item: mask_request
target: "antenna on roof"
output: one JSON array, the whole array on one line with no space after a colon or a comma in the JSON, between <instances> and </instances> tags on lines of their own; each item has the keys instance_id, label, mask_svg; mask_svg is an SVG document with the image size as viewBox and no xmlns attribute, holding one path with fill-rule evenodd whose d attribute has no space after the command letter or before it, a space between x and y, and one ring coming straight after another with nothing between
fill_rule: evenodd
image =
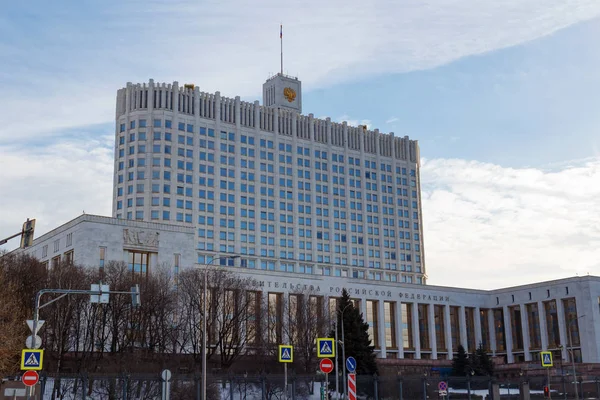
<instances>
[{"instance_id":1,"label":"antenna on roof","mask_svg":"<svg viewBox=\"0 0 600 400\"><path fill-rule=\"evenodd\" d=\"M281 75L283 75L283 41L282 36L283 38L282 29L282 24L280 24L280 49L281 67Z\"/></svg>"}]
</instances>

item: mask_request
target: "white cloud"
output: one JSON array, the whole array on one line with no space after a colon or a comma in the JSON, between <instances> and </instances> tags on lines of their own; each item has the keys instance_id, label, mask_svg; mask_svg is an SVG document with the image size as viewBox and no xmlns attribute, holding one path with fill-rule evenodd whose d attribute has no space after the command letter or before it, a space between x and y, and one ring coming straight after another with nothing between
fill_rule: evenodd
<instances>
[{"instance_id":1,"label":"white cloud","mask_svg":"<svg viewBox=\"0 0 600 400\"><path fill-rule=\"evenodd\" d=\"M85 212L91 214L110 215L112 202L113 146L113 136L101 136L97 139L66 140L38 148L10 146L0 146L0 171L7 171L0 180L0 193L2 193L2 207L0 207L0 239L19 231L23 222L28 218L36 218L36 227L35 238ZM18 246L20 240L14 239L0 249L12 249Z\"/></svg>"},{"instance_id":2,"label":"white cloud","mask_svg":"<svg viewBox=\"0 0 600 400\"><path fill-rule=\"evenodd\" d=\"M399 119L396 117L392 117L385 121L386 124L390 124L398 121Z\"/></svg>"},{"instance_id":3,"label":"white cloud","mask_svg":"<svg viewBox=\"0 0 600 400\"><path fill-rule=\"evenodd\" d=\"M41 2L15 4L0 25L0 48L7 59L0 68L0 82L3 86L3 95L0 101L0 121L16 121L0 125L0 142L10 142L17 131L22 138L35 136L65 127L111 120L116 90L128 81L143 82L150 78L168 82L176 81L197 83L205 92L219 90L225 95L259 96L262 83L269 73L279 71L279 21L284 22L284 71L301 76L306 90L383 73L394 73L434 67L462 57L507 47L535 39L580 21L600 15L600 3L596 0L521 0L493 1L443 0L428 2L414 0L373 2L338 0L326 2L311 0L286 2L266 0L259 3L243 1L214 2L146 0L108 1L59 9Z\"/></svg>"},{"instance_id":4,"label":"white cloud","mask_svg":"<svg viewBox=\"0 0 600 400\"><path fill-rule=\"evenodd\" d=\"M354 119L347 115L343 115L338 118L337 117L337 122L341 123L345 121L346 123L347 121L348 126L358 127L360 125L366 125L369 130L373 128L372 125L372 121L367 119L357 120L359 119Z\"/></svg>"},{"instance_id":5,"label":"white cloud","mask_svg":"<svg viewBox=\"0 0 600 400\"><path fill-rule=\"evenodd\" d=\"M422 179L425 252L430 284L462 286L481 288L495 288L563 277L598 273L600 269L600 195L600 159L587 161L552 171L530 168L516 169L472 161L444 159L422 161Z\"/></svg>"}]
</instances>

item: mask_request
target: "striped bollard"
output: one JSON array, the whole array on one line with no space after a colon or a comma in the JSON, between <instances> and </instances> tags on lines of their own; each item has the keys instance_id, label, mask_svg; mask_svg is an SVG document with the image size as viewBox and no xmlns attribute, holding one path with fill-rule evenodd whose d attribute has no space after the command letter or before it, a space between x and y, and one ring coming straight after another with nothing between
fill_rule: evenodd
<instances>
[{"instance_id":1,"label":"striped bollard","mask_svg":"<svg viewBox=\"0 0 600 400\"><path fill-rule=\"evenodd\" d=\"M351 400L356 400L356 374L351 373L353 374L348 374L348 399Z\"/></svg>"}]
</instances>

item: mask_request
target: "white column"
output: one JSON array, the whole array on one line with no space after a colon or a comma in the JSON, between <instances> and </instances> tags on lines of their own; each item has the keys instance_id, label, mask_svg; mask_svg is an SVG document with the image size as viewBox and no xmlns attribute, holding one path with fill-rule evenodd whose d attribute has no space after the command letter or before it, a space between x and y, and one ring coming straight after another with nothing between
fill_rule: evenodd
<instances>
[{"instance_id":1,"label":"white column","mask_svg":"<svg viewBox=\"0 0 600 400\"><path fill-rule=\"evenodd\" d=\"M413 342L415 350L415 359L420 359L421 357L420 337L419 332L418 309L418 303L414 302L412 304L413 309L412 316L412 324Z\"/></svg>"},{"instance_id":2,"label":"white column","mask_svg":"<svg viewBox=\"0 0 600 400\"><path fill-rule=\"evenodd\" d=\"M450 309L450 305L444 305L444 326L446 342L446 345L448 353L448 359L453 359L453 350L452 335L451 326Z\"/></svg>"},{"instance_id":3,"label":"white column","mask_svg":"<svg viewBox=\"0 0 600 400\"><path fill-rule=\"evenodd\" d=\"M480 313L481 311L479 307L475 307L474 314L475 341L475 345L477 349L482 341L481 319ZM475 348L474 351L476 350Z\"/></svg>"},{"instance_id":4,"label":"white column","mask_svg":"<svg viewBox=\"0 0 600 400\"><path fill-rule=\"evenodd\" d=\"M514 362L513 349L512 332L511 317L509 309L507 306L503 306L504 326L505 341L506 345L507 361L509 364Z\"/></svg>"},{"instance_id":5,"label":"white column","mask_svg":"<svg viewBox=\"0 0 600 400\"><path fill-rule=\"evenodd\" d=\"M539 319L540 328L541 346L542 350L544 351L548 350L548 338L547 325L545 309L543 301L538 301L537 303Z\"/></svg>"},{"instance_id":6,"label":"white column","mask_svg":"<svg viewBox=\"0 0 600 400\"><path fill-rule=\"evenodd\" d=\"M467 353L470 353L472 350L468 348L467 338L466 317L465 308L464 306L460 306L459 311L459 315L460 337L460 342L461 344L464 348Z\"/></svg>"},{"instance_id":7,"label":"white column","mask_svg":"<svg viewBox=\"0 0 600 400\"><path fill-rule=\"evenodd\" d=\"M531 361L531 357L530 346L531 348L530 339L530 334L528 322L527 309L524 304L520 304L521 323L522 329L523 342L523 346L525 361Z\"/></svg>"},{"instance_id":8,"label":"white column","mask_svg":"<svg viewBox=\"0 0 600 400\"><path fill-rule=\"evenodd\" d=\"M398 350L398 358L404 358L404 348L403 335L402 312L402 302L396 302L395 305L395 322L394 320L395 332L396 342Z\"/></svg>"},{"instance_id":9,"label":"white column","mask_svg":"<svg viewBox=\"0 0 600 400\"><path fill-rule=\"evenodd\" d=\"M496 330L494 320L494 314L493 309L489 309L487 313L488 323L488 329L490 333L490 348L492 352L493 355L496 355L497 350L496 335Z\"/></svg>"},{"instance_id":10,"label":"white column","mask_svg":"<svg viewBox=\"0 0 600 400\"><path fill-rule=\"evenodd\" d=\"M563 359L570 360L568 350L569 345L570 345L565 321L565 317L563 305L562 301L559 299L555 299L556 303L557 315L559 326L560 342L564 348L562 349L563 355Z\"/></svg>"},{"instance_id":11,"label":"white column","mask_svg":"<svg viewBox=\"0 0 600 400\"><path fill-rule=\"evenodd\" d=\"M437 343L435 325L435 321L434 304L428 304L428 321L429 339L431 347L431 359L437 359Z\"/></svg>"}]
</instances>

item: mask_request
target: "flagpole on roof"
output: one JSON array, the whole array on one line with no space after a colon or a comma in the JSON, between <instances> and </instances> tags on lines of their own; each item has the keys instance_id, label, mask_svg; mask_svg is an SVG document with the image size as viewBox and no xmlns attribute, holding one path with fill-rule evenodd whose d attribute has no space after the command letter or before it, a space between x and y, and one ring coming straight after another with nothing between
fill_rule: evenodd
<instances>
[{"instance_id":1,"label":"flagpole on roof","mask_svg":"<svg viewBox=\"0 0 600 400\"><path fill-rule=\"evenodd\" d=\"M282 24L280 24L280 47L281 69L281 75L283 75L283 48L282 31Z\"/></svg>"}]
</instances>

